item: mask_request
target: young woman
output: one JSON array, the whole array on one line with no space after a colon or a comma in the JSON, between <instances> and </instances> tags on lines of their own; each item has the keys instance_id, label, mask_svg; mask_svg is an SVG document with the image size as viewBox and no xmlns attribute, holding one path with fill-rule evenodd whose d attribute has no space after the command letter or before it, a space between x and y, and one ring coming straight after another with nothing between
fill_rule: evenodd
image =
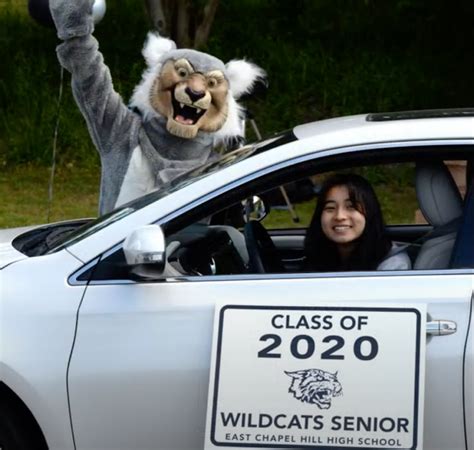
<instances>
[{"instance_id":1,"label":"young woman","mask_svg":"<svg viewBox=\"0 0 474 450\"><path fill-rule=\"evenodd\" d=\"M367 180L360 176L352 174L337 174L327 179L323 185L315 211L305 239L306 269L312 271L327 271L406 270L411 269L411 263L407 253L394 245L385 235L383 218L379 202L373 189Z\"/></svg>"}]
</instances>

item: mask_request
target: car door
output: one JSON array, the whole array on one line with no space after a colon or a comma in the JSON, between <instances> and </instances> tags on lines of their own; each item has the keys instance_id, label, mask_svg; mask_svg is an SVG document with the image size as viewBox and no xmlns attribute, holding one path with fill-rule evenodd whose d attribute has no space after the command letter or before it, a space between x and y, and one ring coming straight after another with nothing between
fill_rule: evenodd
<instances>
[{"instance_id":1,"label":"car door","mask_svg":"<svg viewBox=\"0 0 474 450\"><path fill-rule=\"evenodd\" d=\"M379 306L388 305L427 305L430 320L448 320L457 323L457 333L447 336L428 337L425 394L425 449L464 448L462 405L462 357L467 329L472 288L472 275L459 273L421 274L390 274L365 277L344 276L334 277L307 276L273 280L263 276L258 279L204 280L119 285L89 286L81 308L78 331L69 373L69 383L72 417L77 448L159 448L166 449L203 448L214 313L215 305L223 303L236 304L257 299L270 306L275 304L314 305L333 302L350 306L361 302Z\"/></svg>"},{"instance_id":2,"label":"car door","mask_svg":"<svg viewBox=\"0 0 474 450\"><path fill-rule=\"evenodd\" d=\"M216 340L212 338L216 311L228 305L259 305L269 308L299 307L304 308L333 307L358 308L390 308L407 306L425 311L430 331L436 326L436 333L428 335L425 348L426 364L421 386L424 390L424 404L419 405L424 421L423 449L465 449L463 407L463 357L468 329L472 292L472 269L459 269L393 272L278 274L246 274L211 276L191 275L152 281L92 279L87 287L78 316L77 332L68 374L72 424L77 448L152 449L200 449L210 440L206 427L209 387L215 380L215 372L211 370L211 355L216 355ZM456 327L452 334L438 336L439 324L436 320ZM371 392L372 387L362 379L358 388L362 392ZM387 372L380 380L387 380L386 390L390 390L391 375ZM406 330L402 328L395 331L401 339ZM246 387L236 386L235 392L242 392ZM340 371L346 370L342 361Z\"/></svg>"}]
</instances>

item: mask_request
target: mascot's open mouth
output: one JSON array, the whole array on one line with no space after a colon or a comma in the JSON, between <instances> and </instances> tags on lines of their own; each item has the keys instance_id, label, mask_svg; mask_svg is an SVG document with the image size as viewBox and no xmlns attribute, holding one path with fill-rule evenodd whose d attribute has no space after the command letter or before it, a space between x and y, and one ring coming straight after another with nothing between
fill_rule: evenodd
<instances>
[{"instance_id":1,"label":"mascot's open mouth","mask_svg":"<svg viewBox=\"0 0 474 450\"><path fill-rule=\"evenodd\" d=\"M199 108L193 106L178 102L173 95L172 99L173 111L173 119L177 122L184 125L193 125L205 114L207 110Z\"/></svg>"},{"instance_id":2,"label":"mascot's open mouth","mask_svg":"<svg viewBox=\"0 0 474 450\"><path fill-rule=\"evenodd\" d=\"M331 392L328 390L321 390L316 392L315 391L315 396L317 397L319 401L324 402L326 402L330 400L330 398Z\"/></svg>"}]
</instances>

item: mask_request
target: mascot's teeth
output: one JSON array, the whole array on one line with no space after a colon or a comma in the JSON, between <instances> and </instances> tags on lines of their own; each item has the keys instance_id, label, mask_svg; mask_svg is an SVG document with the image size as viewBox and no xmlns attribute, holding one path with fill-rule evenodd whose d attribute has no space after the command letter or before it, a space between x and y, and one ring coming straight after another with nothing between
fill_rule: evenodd
<instances>
[{"instance_id":1,"label":"mascot's teeth","mask_svg":"<svg viewBox=\"0 0 474 450\"><path fill-rule=\"evenodd\" d=\"M198 108L196 110L198 114L202 111L200 110L202 109Z\"/></svg>"},{"instance_id":2,"label":"mascot's teeth","mask_svg":"<svg viewBox=\"0 0 474 450\"><path fill-rule=\"evenodd\" d=\"M180 103L180 107L183 108L184 108L184 104L182 103Z\"/></svg>"}]
</instances>

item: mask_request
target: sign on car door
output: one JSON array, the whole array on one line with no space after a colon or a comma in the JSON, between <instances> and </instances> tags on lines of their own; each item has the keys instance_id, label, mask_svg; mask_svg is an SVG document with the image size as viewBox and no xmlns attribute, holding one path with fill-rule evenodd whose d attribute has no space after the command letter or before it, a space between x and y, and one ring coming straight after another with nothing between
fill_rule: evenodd
<instances>
[{"instance_id":1,"label":"sign on car door","mask_svg":"<svg viewBox=\"0 0 474 450\"><path fill-rule=\"evenodd\" d=\"M401 307L343 306L333 304L319 307L244 305L225 305L216 314L205 448L232 446L243 447L274 447L421 448L425 339L425 312L423 307L410 305Z\"/></svg>"}]
</instances>

